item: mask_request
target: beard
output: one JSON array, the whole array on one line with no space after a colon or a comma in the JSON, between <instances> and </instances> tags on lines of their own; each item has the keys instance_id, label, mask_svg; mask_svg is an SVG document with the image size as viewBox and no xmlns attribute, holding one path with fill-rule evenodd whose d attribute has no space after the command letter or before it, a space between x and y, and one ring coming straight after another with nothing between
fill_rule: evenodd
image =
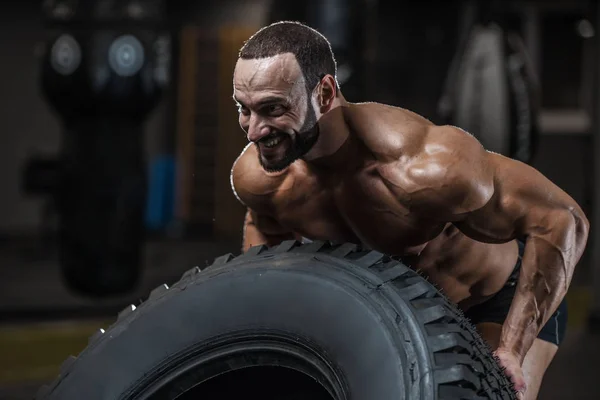
<instances>
[{"instance_id":1,"label":"beard","mask_svg":"<svg viewBox=\"0 0 600 400\"><path fill-rule=\"evenodd\" d=\"M316 117L316 114L309 97L308 103L307 114L304 123L300 130L295 132L293 136L283 132L277 132L269 136L287 135L291 141L291 143L286 150L284 155L280 159L273 161L266 161L261 153L259 144L255 143L258 150L258 154L259 162L263 169L268 172L279 172L284 170L311 150L317 141L319 136L319 128Z\"/></svg>"}]
</instances>

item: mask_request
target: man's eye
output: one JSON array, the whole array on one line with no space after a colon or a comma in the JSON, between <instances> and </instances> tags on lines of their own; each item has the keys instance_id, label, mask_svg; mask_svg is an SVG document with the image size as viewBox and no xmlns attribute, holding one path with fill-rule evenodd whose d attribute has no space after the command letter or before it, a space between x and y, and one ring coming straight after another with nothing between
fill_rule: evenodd
<instances>
[{"instance_id":1,"label":"man's eye","mask_svg":"<svg viewBox=\"0 0 600 400\"><path fill-rule=\"evenodd\" d=\"M243 115L249 115L250 112L249 111L246 107L239 105L238 106L238 113L242 114Z\"/></svg>"},{"instance_id":2,"label":"man's eye","mask_svg":"<svg viewBox=\"0 0 600 400\"><path fill-rule=\"evenodd\" d=\"M285 109L282 105L276 104L272 105L270 105L265 108L265 110L269 115L273 115L277 116L283 114L283 113L285 110Z\"/></svg>"}]
</instances>

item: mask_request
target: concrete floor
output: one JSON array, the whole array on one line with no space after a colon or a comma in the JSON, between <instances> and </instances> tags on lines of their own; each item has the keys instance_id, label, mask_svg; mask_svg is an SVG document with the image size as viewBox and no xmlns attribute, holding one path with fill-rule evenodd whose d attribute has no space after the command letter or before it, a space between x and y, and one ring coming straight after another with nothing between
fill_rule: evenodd
<instances>
[{"instance_id":1,"label":"concrete floor","mask_svg":"<svg viewBox=\"0 0 600 400\"><path fill-rule=\"evenodd\" d=\"M74 296L63 287L52 249L44 248L33 242L26 242L0 246L0 400L14 400L31 399L40 384L56 374L59 365L69 354L76 353L85 346L88 336L98 328L106 325L114 319L114 311L145 298L151 289L163 283L171 283L179 279L183 272L197 265L206 265L216 257L229 252L239 253L239 247L236 243L186 242L152 242L146 248L146 268L142 282L136 293L129 296L108 301L94 301ZM567 337L550 368L543 383L539 400L586 399L600 399L600 337L586 332L584 324L586 297L584 288L576 287L571 292L573 312ZM60 319L64 322L38 325L39 319L50 320ZM52 350L41 352L36 350L37 346ZM94 314L95 319L83 318Z\"/></svg>"}]
</instances>

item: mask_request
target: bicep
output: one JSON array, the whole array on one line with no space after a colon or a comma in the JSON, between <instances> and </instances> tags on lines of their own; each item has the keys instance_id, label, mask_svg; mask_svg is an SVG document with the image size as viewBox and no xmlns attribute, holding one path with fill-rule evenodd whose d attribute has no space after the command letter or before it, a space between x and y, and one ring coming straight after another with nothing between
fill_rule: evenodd
<instances>
[{"instance_id":1,"label":"bicep","mask_svg":"<svg viewBox=\"0 0 600 400\"><path fill-rule=\"evenodd\" d=\"M406 173L410 177L412 194L411 204L423 217L443 222L452 222L464 233L474 239L485 242L495 243L535 235L547 235L550 229L564 219L572 219L573 214L581 214L579 207L571 197L531 166L485 150L475 138L460 129L451 127L436 127L431 130L422 155Z\"/></svg>"},{"instance_id":2,"label":"bicep","mask_svg":"<svg viewBox=\"0 0 600 400\"><path fill-rule=\"evenodd\" d=\"M497 154L491 156L496 166L496 174L494 195L484 207L467 215L465 219L456 224L461 231L475 239L487 242L504 242L515 238L526 240L533 236L544 237L553 242L561 242L564 238L559 237L567 231L555 228L569 225L575 220L585 220L583 213L578 205L570 196L533 167Z\"/></svg>"}]
</instances>

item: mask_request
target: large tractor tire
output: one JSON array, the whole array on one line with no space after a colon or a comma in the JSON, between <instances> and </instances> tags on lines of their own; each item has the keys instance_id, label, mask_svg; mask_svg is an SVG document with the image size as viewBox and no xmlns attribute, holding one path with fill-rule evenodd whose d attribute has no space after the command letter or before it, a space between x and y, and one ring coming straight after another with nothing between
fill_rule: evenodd
<instances>
[{"instance_id":1,"label":"large tractor tire","mask_svg":"<svg viewBox=\"0 0 600 400\"><path fill-rule=\"evenodd\" d=\"M88 347L77 357L66 361L57 380L40 390L38 399L50 400L203 399L320 400L515 399L514 390L490 350L470 323L435 287L402 263L374 251L363 250L354 245L317 242L306 244L290 241L271 248L258 245L239 257L227 255L218 258L206 270L192 269L170 288L164 285L154 290L143 304L126 308L111 327L92 336Z\"/></svg>"}]
</instances>

